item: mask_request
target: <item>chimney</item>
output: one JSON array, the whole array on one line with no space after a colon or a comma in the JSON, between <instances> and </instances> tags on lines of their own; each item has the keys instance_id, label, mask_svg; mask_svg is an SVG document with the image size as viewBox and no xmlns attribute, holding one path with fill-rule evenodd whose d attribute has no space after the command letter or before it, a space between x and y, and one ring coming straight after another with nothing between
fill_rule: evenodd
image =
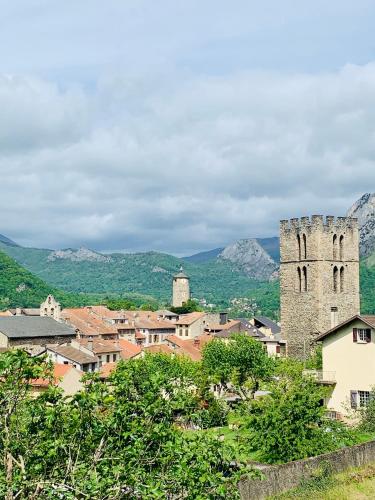
<instances>
[{"instance_id":1,"label":"chimney","mask_svg":"<svg viewBox=\"0 0 375 500\"><path fill-rule=\"evenodd\" d=\"M91 336L88 337L87 348L91 351L93 351L93 337Z\"/></svg>"},{"instance_id":2,"label":"chimney","mask_svg":"<svg viewBox=\"0 0 375 500\"><path fill-rule=\"evenodd\" d=\"M22 314L22 309L18 307L16 309L16 313L15 315L17 316L21 316Z\"/></svg>"},{"instance_id":3,"label":"chimney","mask_svg":"<svg viewBox=\"0 0 375 500\"><path fill-rule=\"evenodd\" d=\"M223 325L227 323L228 321L228 313L226 312L220 312L220 325Z\"/></svg>"}]
</instances>

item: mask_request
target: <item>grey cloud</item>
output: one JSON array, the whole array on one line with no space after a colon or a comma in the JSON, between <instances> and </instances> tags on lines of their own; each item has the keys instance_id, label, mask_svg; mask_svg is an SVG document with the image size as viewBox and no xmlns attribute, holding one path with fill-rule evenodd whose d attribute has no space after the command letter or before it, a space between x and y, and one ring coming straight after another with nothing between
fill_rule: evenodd
<instances>
[{"instance_id":1,"label":"grey cloud","mask_svg":"<svg viewBox=\"0 0 375 500\"><path fill-rule=\"evenodd\" d=\"M3 103L7 111L0 123L0 173L1 177L0 232L22 243L36 246L61 247L84 245L99 249L158 250L182 254L223 245L238 238L276 235L279 218L322 212L341 215L362 192L374 190L375 182L375 115L375 63L362 66L348 65L337 71L317 75L299 74L288 75L277 72L244 72L218 77L171 72L163 75L168 84L159 85L161 76L156 76L139 85L140 80L119 74L101 81L95 89L62 87L40 78L2 76L0 80L0 108Z\"/></svg>"}]
</instances>

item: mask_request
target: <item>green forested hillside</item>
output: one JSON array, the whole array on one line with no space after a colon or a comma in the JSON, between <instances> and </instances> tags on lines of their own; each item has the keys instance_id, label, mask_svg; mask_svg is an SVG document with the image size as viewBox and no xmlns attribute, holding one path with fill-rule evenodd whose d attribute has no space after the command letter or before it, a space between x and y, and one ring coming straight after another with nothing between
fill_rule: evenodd
<instances>
[{"instance_id":1,"label":"green forested hillside","mask_svg":"<svg viewBox=\"0 0 375 500\"><path fill-rule=\"evenodd\" d=\"M42 280L23 268L11 258L2 252L0 252L0 310L8 308L23 307L39 307L40 303L51 293L66 307L83 305L98 301L100 299L98 295L77 294L67 293L59 290L47 284Z\"/></svg>"},{"instance_id":2,"label":"green forested hillside","mask_svg":"<svg viewBox=\"0 0 375 500\"><path fill-rule=\"evenodd\" d=\"M209 302L221 305L227 305L229 300L235 297L247 297L258 289L268 289L268 284L259 282L246 276L232 264L227 261L214 259L207 262L188 262L170 255L154 252L131 254L112 254L108 257L108 261L98 260L81 260L77 261L67 258L56 258L52 260L50 256L52 251L48 250L16 247L0 243L0 248L23 266L48 283L63 290L77 293L124 294L134 293L150 295L161 301L168 302L171 298L171 285L172 277L182 265L191 279L191 289L193 296L199 299L204 298Z\"/></svg>"}]
</instances>

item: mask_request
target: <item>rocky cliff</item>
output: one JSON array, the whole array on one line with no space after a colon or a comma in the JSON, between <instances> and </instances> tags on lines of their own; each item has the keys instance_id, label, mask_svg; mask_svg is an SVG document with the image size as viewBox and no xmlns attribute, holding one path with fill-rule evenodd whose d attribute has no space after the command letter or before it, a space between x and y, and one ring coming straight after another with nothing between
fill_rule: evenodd
<instances>
[{"instance_id":1,"label":"rocky cliff","mask_svg":"<svg viewBox=\"0 0 375 500\"><path fill-rule=\"evenodd\" d=\"M358 218L360 233L360 254L362 257L366 257L375 251L375 193L365 193L348 211L346 216Z\"/></svg>"},{"instance_id":2,"label":"rocky cliff","mask_svg":"<svg viewBox=\"0 0 375 500\"><path fill-rule=\"evenodd\" d=\"M259 280L267 280L276 278L278 274L278 265L270 256L258 242L257 239L244 239L237 241L231 245L227 246L219 255L217 258L229 261L237 266L243 273L252 278Z\"/></svg>"}]
</instances>

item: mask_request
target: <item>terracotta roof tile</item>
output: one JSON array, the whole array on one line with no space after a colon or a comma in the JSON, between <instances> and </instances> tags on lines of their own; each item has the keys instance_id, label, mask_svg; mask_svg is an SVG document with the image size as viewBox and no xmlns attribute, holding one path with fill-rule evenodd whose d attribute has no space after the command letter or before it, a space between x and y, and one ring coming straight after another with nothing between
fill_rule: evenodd
<instances>
[{"instance_id":1,"label":"terracotta roof tile","mask_svg":"<svg viewBox=\"0 0 375 500\"><path fill-rule=\"evenodd\" d=\"M121 355L122 359L130 359L137 355L141 352L141 348L139 345L133 344L127 340L125 339L119 339L118 342L119 346L121 350Z\"/></svg>"},{"instance_id":2,"label":"terracotta roof tile","mask_svg":"<svg viewBox=\"0 0 375 500\"><path fill-rule=\"evenodd\" d=\"M177 321L176 324L181 325L189 325L200 319L204 317L206 313L202 312L192 312L192 313L181 315Z\"/></svg>"}]
</instances>

